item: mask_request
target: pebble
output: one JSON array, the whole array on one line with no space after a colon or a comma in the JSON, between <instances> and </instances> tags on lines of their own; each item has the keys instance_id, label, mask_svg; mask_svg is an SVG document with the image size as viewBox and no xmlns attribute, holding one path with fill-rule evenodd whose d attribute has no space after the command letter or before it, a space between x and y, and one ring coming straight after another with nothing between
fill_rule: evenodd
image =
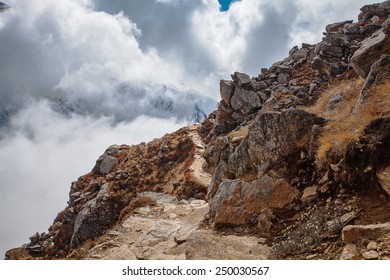
<instances>
[{"instance_id":1,"label":"pebble","mask_svg":"<svg viewBox=\"0 0 390 280\"><path fill-rule=\"evenodd\" d=\"M331 251L332 247L331 245L329 246L328 246L324 252L326 254L327 254Z\"/></svg>"},{"instance_id":2,"label":"pebble","mask_svg":"<svg viewBox=\"0 0 390 280\"><path fill-rule=\"evenodd\" d=\"M358 256L358 252L356 246L356 245L350 243L345 246L341 254L340 259L343 260L350 260L354 259Z\"/></svg>"},{"instance_id":3,"label":"pebble","mask_svg":"<svg viewBox=\"0 0 390 280\"><path fill-rule=\"evenodd\" d=\"M374 260L378 259L379 255L378 252L377 252L373 250L363 253L363 255L364 259L369 260Z\"/></svg>"},{"instance_id":4,"label":"pebble","mask_svg":"<svg viewBox=\"0 0 390 280\"><path fill-rule=\"evenodd\" d=\"M376 242L372 241L370 241L367 246L367 249L370 250L375 250L375 252L378 248L378 244Z\"/></svg>"},{"instance_id":5,"label":"pebble","mask_svg":"<svg viewBox=\"0 0 390 280\"><path fill-rule=\"evenodd\" d=\"M319 255L317 254L312 254L305 257L307 258L305 259L309 260L313 259Z\"/></svg>"},{"instance_id":6,"label":"pebble","mask_svg":"<svg viewBox=\"0 0 390 280\"><path fill-rule=\"evenodd\" d=\"M107 232L108 235L113 236L117 236L121 235L121 233L117 231L113 230L111 230Z\"/></svg>"},{"instance_id":7,"label":"pebble","mask_svg":"<svg viewBox=\"0 0 390 280\"><path fill-rule=\"evenodd\" d=\"M176 219L177 217L178 216L174 213L170 213L169 216L170 219Z\"/></svg>"},{"instance_id":8,"label":"pebble","mask_svg":"<svg viewBox=\"0 0 390 280\"><path fill-rule=\"evenodd\" d=\"M341 189L339 193L342 194L346 194L347 192L347 190L345 189Z\"/></svg>"}]
</instances>

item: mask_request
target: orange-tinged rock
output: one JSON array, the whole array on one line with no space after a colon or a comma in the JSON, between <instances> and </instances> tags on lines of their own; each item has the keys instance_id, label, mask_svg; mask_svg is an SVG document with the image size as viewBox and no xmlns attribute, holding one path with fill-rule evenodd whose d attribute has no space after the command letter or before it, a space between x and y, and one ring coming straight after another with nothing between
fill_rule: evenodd
<instances>
[{"instance_id":1,"label":"orange-tinged rock","mask_svg":"<svg viewBox=\"0 0 390 280\"><path fill-rule=\"evenodd\" d=\"M261 213L268 212L272 212L272 210L280 210L292 204L299 197L299 192L293 187L285 181L281 179L277 180L266 175L261 178L250 183L239 180L224 180L213 198L210 202L211 206L211 216L216 227L225 226L238 226L257 223L257 218Z\"/></svg>"}]
</instances>

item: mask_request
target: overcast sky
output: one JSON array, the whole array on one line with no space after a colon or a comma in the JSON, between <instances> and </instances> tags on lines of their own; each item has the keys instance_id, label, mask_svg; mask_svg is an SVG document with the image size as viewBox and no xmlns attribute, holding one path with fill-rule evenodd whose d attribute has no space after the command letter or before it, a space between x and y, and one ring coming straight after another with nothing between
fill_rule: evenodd
<instances>
[{"instance_id":1,"label":"overcast sky","mask_svg":"<svg viewBox=\"0 0 390 280\"><path fill-rule=\"evenodd\" d=\"M154 90L165 84L180 91L196 92L218 100L218 79L229 79L230 73L238 70L256 76L262 67L269 67L272 63L286 57L291 46L320 41L326 24L347 19L356 20L361 6L377 1L349 0L245 0L233 2L228 11L221 11L217 0L60 0L9 0L4 2L13 8L0 14L0 108L13 113L7 128L1 128L0 155L0 254L3 255L6 249L26 243L29 237L37 231L46 231L58 212L65 207L71 181L91 170L97 157L111 144L132 144L148 140L179 128L183 123L179 120L154 118L142 116L130 121L123 118L120 123L113 112L119 112L140 115L145 114L143 104L153 97ZM51 100L63 95L67 101L80 108L79 113L64 115L52 110ZM132 91L125 94L117 89L124 85L139 89L138 96ZM139 92L148 92L145 98Z\"/></svg>"}]
</instances>

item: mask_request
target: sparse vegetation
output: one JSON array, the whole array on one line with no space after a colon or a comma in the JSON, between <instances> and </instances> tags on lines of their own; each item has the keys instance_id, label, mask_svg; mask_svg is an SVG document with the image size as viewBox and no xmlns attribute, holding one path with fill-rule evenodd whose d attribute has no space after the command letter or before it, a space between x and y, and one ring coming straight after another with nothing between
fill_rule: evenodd
<instances>
[{"instance_id":1,"label":"sparse vegetation","mask_svg":"<svg viewBox=\"0 0 390 280\"><path fill-rule=\"evenodd\" d=\"M388 98L390 90L390 81L372 88L370 98L359 106L355 112L353 112L356 104L363 81L359 79L353 79L355 80L345 81L330 88L326 91L316 105L309 109L311 112L319 114L330 119L329 123L322 133L319 140L319 148L317 152L317 161L321 164L330 152L337 154L344 154L347 144L354 141L358 141L364 130L370 123L379 118L390 115L390 99ZM329 112L326 108L330 98L340 90L346 91L342 100L333 111Z\"/></svg>"},{"instance_id":2,"label":"sparse vegetation","mask_svg":"<svg viewBox=\"0 0 390 280\"><path fill-rule=\"evenodd\" d=\"M246 136L248 132L249 127L247 126L245 126L237 130L233 131L228 134L232 139L237 137L242 138Z\"/></svg>"},{"instance_id":3,"label":"sparse vegetation","mask_svg":"<svg viewBox=\"0 0 390 280\"><path fill-rule=\"evenodd\" d=\"M327 89L323 92L320 98L313 106L308 108L307 111L319 115L323 117L334 119L342 119L351 113L355 105L355 101L356 101L359 95L360 90L364 82L363 78L355 78L350 80L343 80L331 83ZM333 96L340 92L344 92L342 102L338 104L337 108L331 112L327 110L328 104L330 100Z\"/></svg>"}]
</instances>

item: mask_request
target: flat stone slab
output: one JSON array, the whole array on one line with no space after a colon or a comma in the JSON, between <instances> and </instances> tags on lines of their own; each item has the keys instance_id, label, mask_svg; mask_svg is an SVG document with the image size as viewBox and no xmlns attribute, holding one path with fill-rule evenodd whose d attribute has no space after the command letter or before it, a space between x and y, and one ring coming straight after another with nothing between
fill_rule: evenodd
<instances>
[{"instance_id":1,"label":"flat stone slab","mask_svg":"<svg viewBox=\"0 0 390 280\"><path fill-rule=\"evenodd\" d=\"M196 230L187 238L187 242L185 243L186 249L186 255L187 259L202 260L214 259L225 260L245 260L268 259L270 255L270 250L271 248L266 245L262 244L263 240L259 238L251 236L237 236L233 235L225 236L221 236L211 230Z\"/></svg>"},{"instance_id":2,"label":"flat stone slab","mask_svg":"<svg viewBox=\"0 0 390 280\"><path fill-rule=\"evenodd\" d=\"M386 234L390 234L390 223L385 223L381 224L361 225L349 225L343 228L342 233L342 238L343 242L347 244L350 243L354 243L363 239L370 240L375 240Z\"/></svg>"}]
</instances>

